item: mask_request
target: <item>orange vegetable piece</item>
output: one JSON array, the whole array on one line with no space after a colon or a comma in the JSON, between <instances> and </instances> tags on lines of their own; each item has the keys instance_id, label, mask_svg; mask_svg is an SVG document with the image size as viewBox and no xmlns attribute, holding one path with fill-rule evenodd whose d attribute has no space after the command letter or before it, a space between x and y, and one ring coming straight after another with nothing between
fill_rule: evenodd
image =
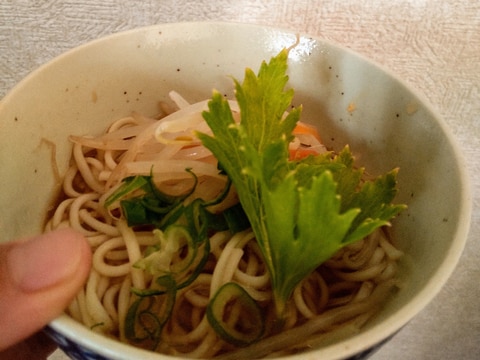
<instances>
[{"instance_id":1,"label":"orange vegetable piece","mask_svg":"<svg viewBox=\"0 0 480 360\"><path fill-rule=\"evenodd\" d=\"M305 134L309 134L314 136L321 143L321 139L318 130L313 126L300 121L299 121L293 131L293 135ZM292 160L299 160L304 158L310 155L317 155L318 152L312 149L305 147L300 146L300 147L294 150L290 150L290 154L289 159Z\"/></svg>"},{"instance_id":2,"label":"orange vegetable piece","mask_svg":"<svg viewBox=\"0 0 480 360\"><path fill-rule=\"evenodd\" d=\"M293 131L293 135L300 134L310 134L314 136L321 143L321 139L317 129L313 126L300 121L299 121Z\"/></svg>"},{"instance_id":3,"label":"orange vegetable piece","mask_svg":"<svg viewBox=\"0 0 480 360\"><path fill-rule=\"evenodd\" d=\"M304 158L310 155L314 155L314 156L318 154L318 152L314 150L308 148L304 148L300 147L300 148L294 150L290 150L289 153L290 154L289 159L292 160L299 160Z\"/></svg>"}]
</instances>

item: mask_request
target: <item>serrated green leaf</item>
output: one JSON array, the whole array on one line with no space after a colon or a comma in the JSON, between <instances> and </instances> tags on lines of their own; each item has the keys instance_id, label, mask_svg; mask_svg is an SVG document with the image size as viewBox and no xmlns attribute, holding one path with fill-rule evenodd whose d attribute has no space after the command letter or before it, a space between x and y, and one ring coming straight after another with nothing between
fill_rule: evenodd
<instances>
[{"instance_id":1,"label":"serrated green leaf","mask_svg":"<svg viewBox=\"0 0 480 360\"><path fill-rule=\"evenodd\" d=\"M386 223L404 207L390 204L396 192L395 170L371 183L362 183L363 169L355 169L353 157L348 147L337 155L330 153L297 161L289 161L288 146L293 137L292 132L300 116L301 108L292 109L286 117L293 95L293 90L284 90L289 78L286 74L288 51L284 50L267 63L263 62L257 76L248 68L243 83L234 79L237 100L240 108L240 123L234 121L228 102L218 92L214 92L207 111L202 114L214 135L196 134L202 142L214 154L236 188L240 201L252 227L270 273L278 317L283 317L287 300L295 287L312 271L346 244L364 237Z\"/></svg>"}]
</instances>

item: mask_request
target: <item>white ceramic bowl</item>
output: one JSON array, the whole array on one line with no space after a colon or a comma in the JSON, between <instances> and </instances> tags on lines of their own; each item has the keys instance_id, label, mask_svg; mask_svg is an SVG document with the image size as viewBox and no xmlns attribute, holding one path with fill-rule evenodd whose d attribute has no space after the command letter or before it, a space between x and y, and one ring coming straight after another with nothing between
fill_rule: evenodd
<instances>
[{"instance_id":1,"label":"white ceramic bowl","mask_svg":"<svg viewBox=\"0 0 480 360\"><path fill-rule=\"evenodd\" d=\"M56 193L51 161L51 149L44 140L56 143L56 157L61 174L66 168L71 149L67 139L68 134L99 134L110 121L134 110L147 114L156 114L158 100L166 100L169 90L177 90L192 102L210 97L212 88L232 95L230 74L242 80L245 66L258 69L259 64L295 42L295 34L288 31L249 25L217 23L182 23L155 26L113 35L76 48L36 70L10 92L0 103L0 163L2 187L0 194L0 217L1 241L41 232L46 212ZM313 359L363 358L398 331L436 295L453 270L462 251L468 229L471 209L464 163L451 135L443 122L422 98L385 70L352 52L317 38L301 35L299 45L290 53L290 85L296 90L295 103L304 105L303 119L318 126L327 145L339 150L348 143L354 153L359 155L359 162L378 173L400 166L398 202L407 203L409 207L394 223L393 231L397 244L407 255L401 264L400 274L406 285L388 302L378 316L359 334L326 347L290 357L294 359ZM142 351L95 334L65 315L51 323L47 330L68 354L78 359L165 359L169 357Z\"/></svg>"}]
</instances>

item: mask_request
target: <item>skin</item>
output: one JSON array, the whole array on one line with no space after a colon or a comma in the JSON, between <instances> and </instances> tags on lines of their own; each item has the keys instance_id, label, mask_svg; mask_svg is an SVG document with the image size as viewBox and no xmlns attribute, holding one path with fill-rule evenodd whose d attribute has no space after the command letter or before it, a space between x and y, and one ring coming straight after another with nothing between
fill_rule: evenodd
<instances>
[{"instance_id":1,"label":"skin","mask_svg":"<svg viewBox=\"0 0 480 360\"><path fill-rule=\"evenodd\" d=\"M91 250L85 238L80 234L70 229L64 229L35 237L16 241L0 245L0 358L39 359L44 359L55 350L55 345L40 331L43 327L61 314L84 284L87 278L91 264Z\"/></svg>"}]
</instances>

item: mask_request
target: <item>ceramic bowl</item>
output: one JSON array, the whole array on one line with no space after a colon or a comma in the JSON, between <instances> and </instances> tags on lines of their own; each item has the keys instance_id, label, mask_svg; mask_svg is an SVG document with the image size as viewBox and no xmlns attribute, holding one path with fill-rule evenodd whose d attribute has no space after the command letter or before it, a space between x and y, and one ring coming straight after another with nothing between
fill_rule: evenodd
<instances>
[{"instance_id":1,"label":"ceramic bowl","mask_svg":"<svg viewBox=\"0 0 480 360\"><path fill-rule=\"evenodd\" d=\"M245 67L258 68L260 63L295 43L297 34L289 31L251 25L220 23L181 23L154 26L112 35L76 48L53 60L32 73L9 93L0 103L0 164L2 183L0 195L0 241L41 233L47 210L57 194L52 166L52 142L56 148L55 156L60 174L66 169L71 149L66 136L101 133L110 121L135 111L155 115L159 100L166 100L169 90L176 90L192 102L210 97L213 88L232 96L231 75L242 80ZM303 120L316 125L320 130L326 145L338 150L348 143L362 165L379 173L400 167L398 202L408 203L408 210L394 221L393 233L397 246L407 254L400 264L400 276L405 285L364 328L359 334L318 349L289 357L293 359L318 359L363 358L391 337L428 304L446 282L461 255L468 230L471 208L464 161L451 134L445 124L423 98L386 70L349 50L315 37L299 35L299 43L290 53L289 68L290 84L296 91L294 104L304 104ZM65 315L52 322L46 330L69 356L78 359L166 359L170 357L144 351L95 334Z\"/></svg>"}]
</instances>

